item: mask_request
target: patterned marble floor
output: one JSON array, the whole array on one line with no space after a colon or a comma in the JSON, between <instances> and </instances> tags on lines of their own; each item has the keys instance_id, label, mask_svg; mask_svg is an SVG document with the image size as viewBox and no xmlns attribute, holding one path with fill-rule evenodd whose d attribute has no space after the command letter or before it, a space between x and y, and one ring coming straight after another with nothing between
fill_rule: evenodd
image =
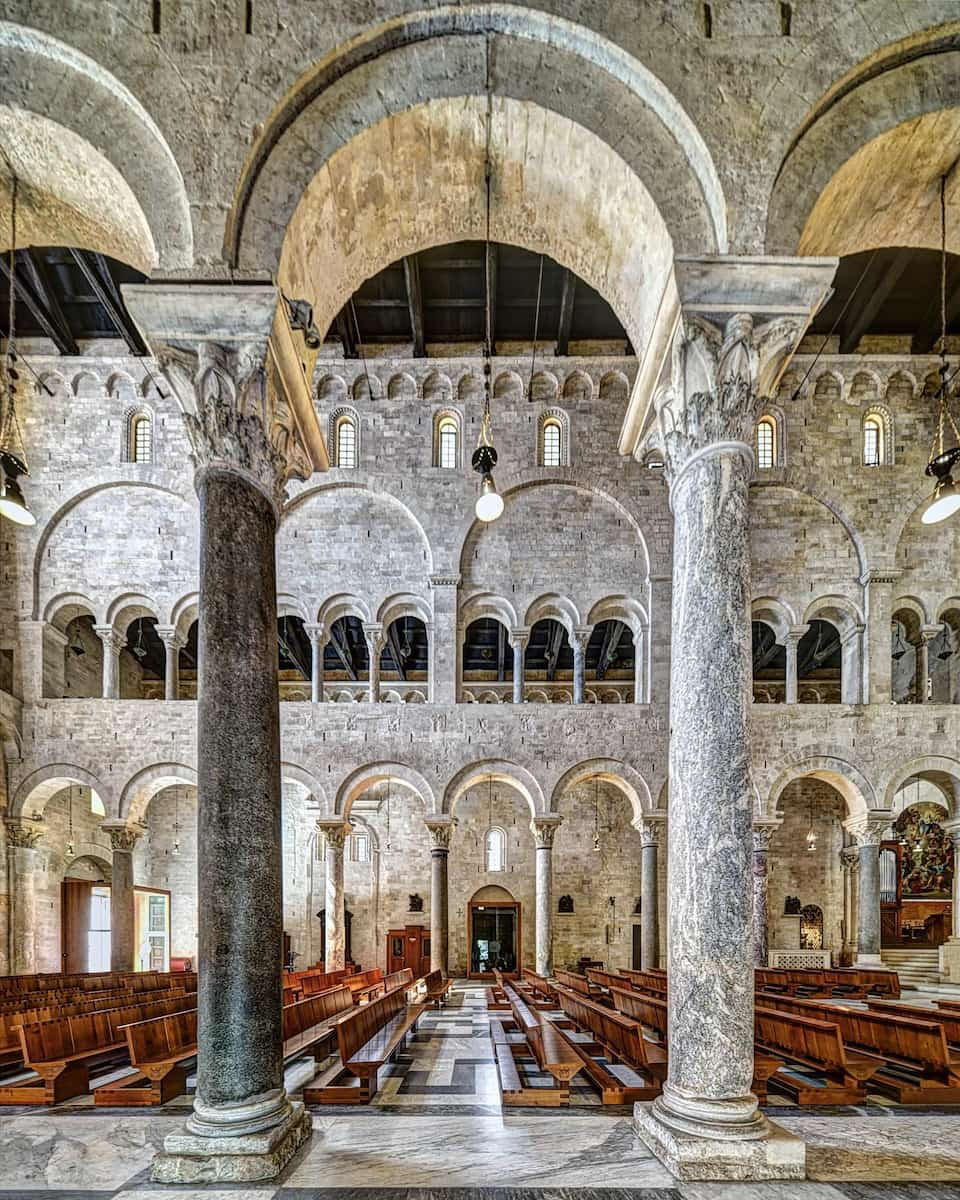
<instances>
[{"instance_id":1,"label":"patterned marble floor","mask_svg":"<svg viewBox=\"0 0 960 1200\"><path fill-rule=\"evenodd\" d=\"M192 1101L189 1095L157 1110L97 1110L85 1099L42 1112L25 1108L0 1110L0 1200L238 1200L536 1200L925 1200L960 1200L960 1109L920 1113L879 1104L830 1112L779 1107L770 1115L807 1139L809 1182L782 1185L678 1184L634 1137L629 1109L604 1108L588 1085L576 1088L569 1109L501 1109L483 988L458 984L445 1011L426 1016L396 1065L384 1074L376 1102L367 1108L314 1108L315 1136L279 1180L265 1185L203 1188L162 1187L149 1183L149 1165L155 1151ZM288 1071L287 1088L295 1092L313 1072L313 1063L300 1063Z\"/></svg>"}]
</instances>

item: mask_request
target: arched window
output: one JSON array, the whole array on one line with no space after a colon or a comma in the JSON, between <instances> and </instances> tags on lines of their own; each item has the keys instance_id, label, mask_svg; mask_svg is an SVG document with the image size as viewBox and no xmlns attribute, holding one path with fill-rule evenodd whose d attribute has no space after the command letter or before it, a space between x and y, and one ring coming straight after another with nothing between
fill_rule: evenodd
<instances>
[{"instance_id":1,"label":"arched window","mask_svg":"<svg viewBox=\"0 0 960 1200\"><path fill-rule=\"evenodd\" d=\"M763 470L772 469L777 462L776 425L774 418L768 415L761 418L756 427L756 464L758 469Z\"/></svg>"},{"instance_id":2,"label":"arched window","mask_svg":"<svg viewBox=\"0 0 960 1200\"><path fill-rule=\"evenodd\" d=\"M497 827L488 829L485 840L485 863L487 872L503 872L506 868L505 858L506 846L506 836L504 830Z\"/></svg>"},{"instance_id":3,"label":"arched window","mask_svg":"<svg viewBox=\"0 0 960 1200\"><path fill-rule=\"evenodd\" d=\"M125 456L126 461L134 463L150 463L153 457L152 418L149 412L139 409L128 412L125 431L126 435Z\"/></svg>"},{"instance_id":4,"label":"arched window","mask_svg":"<svg viewBox=\"0 0 960 1200\"><path fill-rule=\"evenodd\" d=\"M538 424L538 464L543 467L569 466L569 427L566 414L557 408L541 414Z\"/></svg>"},{"instance_id":5,"label":"arched window","mask_svg":"<svg viewBox=\"0 0 960 1200\"><path fill-rule=\"evenodd\" d=\"M357 414L351 409L337 409L331 419L333 448L336 466L343 469L356 469L359 464L359 424Z\"/></svg>"},{"instance_id":6,"label":"arched window","mask_svg":"<svg viewBox=\"0 0 960 1200\"><path fill-rule=\"evenodd\" d=\"M460 419L457 413L444 410L436 415L434 425L434 467L454 470L460 467Z\"/></svg>"},{"instance_id":7,"label":"arched window","mask_svg":"<svg viewBox=\"0 0 960 1200\"><path fill-rule=\"evenodd\" d=\"M883 431L880 419L875 415L870 415L863 421L863 465L868 466L881 466L883 450Z\"/></svg>"}]
</instances>

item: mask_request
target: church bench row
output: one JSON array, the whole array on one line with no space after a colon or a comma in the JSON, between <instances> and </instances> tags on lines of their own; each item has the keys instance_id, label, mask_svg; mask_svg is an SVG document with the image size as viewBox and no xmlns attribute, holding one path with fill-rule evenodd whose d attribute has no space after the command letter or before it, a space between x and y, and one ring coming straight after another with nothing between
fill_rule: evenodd
<instances>
[{"instance_id":1,"label":"church bench row","mask_svg":"<svg viewBox=\"0 0 960 1200\"><path fill-rule=\"evenodd\" d=\"M885 1000L867 1000L867 1009L915 1019L931 1020L943 1027L949 1046L960 1049L960 1005L953 1001L956 1007L944 1007L944 1002L938 1001L939 1009L924 1009L914 1005Z\"/></svg>"},{"instance_id":2,"label":"church bench row","mask_svg":"<svg viewBox=\"0 0 960 1200\"><path fill-rule=\"evenodd\" d=\"M372 999L383 990L384 972L380 967L350 975L343 980L344 984L349 987L354 998L354 1002L358 1004L367 999Z\"/></svg>"},{"instance_id":3,"label":"church bench row","mask_svg":"<svg viewBox=\"0 0 960 1200\"><path fill-rule=\"evenodd\" d=\"M775 1088L787 1094L799 1105L860 1103L866 1100L865 1082L877 1073L881 1063L847 1047L838 1025L825 1019L759 1007L755 1008L755 1044L800 1066L813 1068L818 1074L815 1080L799 1072L779 1071L771 1081Z\"/></svg>"},{"instance_id":4,"label":"church bench row","mask_svg":"<svg viewBox=\"0 0 960 1200\"><path fill-rule=\"evenodd\" d=\"M549 979L527 968L522 968L520 983L517 990L532 999L535 1007L541 1007L547 1005L557 1005L557 994L556 989Z\"/></svg>"},{"instance_id":5,"label":"church bench row","mask_svg":"<svg viewBox=\"0 0 960 1200\"><path fill-rule=\"evenodd\" d=\"M847 1047L878 1061L879 1069L873 1077L872 1086L904 1104L960 1103L960 1056L950 1049L943 1025L937 1022L935 1010L918 1010L915 1016L799 999L761 994L757 1002L778 1010L798 1013L836 1024Z\"/></svg>"},{"instance_id":6,"label":"church bench row","mask_svg":"<svg viewBox=\"0 0 960 1200\"><path fill-rule=\"evenodd\" d=\"M89 1091L89 1070L126 1052L126 1039L122 1026L196 1007L195 993L85 1015L59 1018L23 1025L19 1030L24 1063L35 1075L0 1086L0 1104L52 1104Z\"/></svg>"},{"instance_id":7,"label":"church bench row","mask_svg":"<svg viewBox=\"0 0 960 1200\"><path fill-rule=\"evenodd\" d=\"M644 970L644 971L624 969L622 973L630 982L631 986L636 989L666 998L667 992L667 981L665 972Z\"/></svg>"},{"instance_id":8,"label":"church bench row","mask_svg":"<svg viewBox=\"0 0 960 1200\"><path fill-rule=\"evenodd\" d=\"M635 1020L643 1027L655 1033L666 1057L668 1047L668 1006L666 1000L659 996L638 991L634 988L614 985L609 988L609 997L618 1012ZM755 1046L754 1055L754 1070L752 1089L762 1103L766 1101L768 1081L783 1065L782 1059Z\"/></svg>"},{"instance_id":9,"label":"church bench row","mask_svg":"<svg viewBox=\"0 0 960 1200\"><path fill-rule=\"evenodd\" d=\"M286 1004L297 999L324 991L339 985L349 976L355 974L355 969L352 965L348 968L329 972L319 969L311 969L300 972L283 972L283 986Z\"/></svg>"},{"instance_id":10,"label":"church bench row","mask_svg":"<svg viewBox=\"0 0 960 1200\"><path fill-rule=\"evenodd\" d=\"M432 1007L438 1008L442 1007L453 984L453 979L444 979L441 970L433 970L423 977L424 991L424 1002Z\"/></svg>"},{"instance_id":11,"label":"church bench row","mask_svg":"<svg viewBox=\"0 0 960 1200\"><path fill-rule=\"evenodd\" d=\"M855 968L809 969L792 970L776 968L767 968L755 970L755 985L758 990L777 992L787 995L810 996L838 996L854 999L864 998L870 994L900 998L899 978L895 972L883 969Z\"/></svg>"},{"instance_id":12,"label":"church bench row","mask_svg":"<svg viewBox=\"0 0 960 1200\"><path fill-rule=\"evenodd\" d=\"M554 973L558 984L589 998L595 998L600 994L600 990L596 985L591 983L587 976L559 969Z\"/></svg>"},{"instance_id":13,"label":"church bench row","mask_svg":"<svg viewBox=\"0 0 960 1200\"><path fill-rule=\"evenodd\" d=\"M503 1104L509 1106L559 1106L569 1104L569 1083L584 1067L584 1060L559 1028L543 1014L535 1012L512 986L499 976L497 981L510 1006L511 1019L491 1019L491 1031ZM532 1059L540 1073L551 1075L553 1086L530 1086L522 1062Z\"/></svg>"},{"instance_id":14,"label":"church bench row","mask_svg":"<svg viewBox=\"0 0 960 1200\"><path fill-rule=\"evenodd\" d=\"M406 997L413 980L412 971L406 969L395 974L405 977L399 984L367 1004L356 1008L336 1024L339 1061L323 1079L316 1081L304 1089L304 1101L309 1104L367 1104L378 1091L380 1070L404 1043L410 1030L414 1029L426 1008L425 1004L408 1005Z\"/></svg>"},{"instance_id":15,"label":"church bench row","mask_svg":"<svg viewBox=\"0 0 960 1200\"><path fill-rule=\"evenodd\" d=\"M149 972L85 977L85 982L78 982L78 977L55 977L58 983L49 982L37 987L13 989L3 994L0 1000L0 1014L59 1003L64 1004L90 999L107 999L119 996L134 999L142 993L168 990L172 992L190 992L196 990L197 980L195 973L167 973ZM36 976L20 978L36 980Z\"/></svg>"}]
</instances>

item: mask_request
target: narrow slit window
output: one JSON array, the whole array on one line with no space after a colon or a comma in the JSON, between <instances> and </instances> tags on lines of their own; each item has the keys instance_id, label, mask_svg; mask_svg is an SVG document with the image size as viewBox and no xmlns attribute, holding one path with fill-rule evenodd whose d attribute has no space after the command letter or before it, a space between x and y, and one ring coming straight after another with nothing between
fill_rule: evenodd
<instances>
[{"instance_id":1,"label":"narrow slit window","mask_svg":"<svg viewBox=\"0 0 960 1200\"><path fill-rule=\"evenodd\" d=\"M143 415L138 415L133 419L131 443L132 455L132 460L137 463L146 463L152 460L152 433L150 417Z\"/></svg>"},{"instance_id":2,"label":"narrow slit window","mask_svg":"<svg viewBox=\"0 0 960 1200\"><path fill-rule=\"evenodd\" d=\"M356 430L353 421L348 417L342 417L337 426L337 464L339 468L352 469L357 468L357 455Z\"/></svg>"},{"instance_id":3,"label":"narrow slit window","mask_svg":"<svg viewBox=\"0 0 960 1200\"><path fill-rule=\"evenodd\" d=\"M553 420L549 420L543 425L542 465L546 467L557 467L561 465L562 432L560 422Z\"/></svg>"},{"instance_id":4,"label":"narrow slit window","mask_svg":"<svg viewBox=\"0 0 960 1200\"><path fill-rule=\"evenodd\" d=\"M863 461L865 466L880 466L882 459L882 430L879 420L874 417L870 417L865 420L863 428Z\"/></svg>"},{"instance_id":5,"label":"narrow slit window","mask_svg":"<svg viewBox=\"0 0 960 1200\"><path fill-rule=\"evenodd\" d=\"M505 872L505 860L506 838L505 832L499 828L490 828L487 833L485 841L485 848L486 868L487 872Z\"/></svg>"},{"instance_id":6,"label":"narrow slit window","mask_svg":"<svg viewBox=\"0 0 960 1200\"><path fill-rule=\"evenodd\" d=\"M774 466L776 459L776 431L774 422L771 418L765 417L758 423L756 431L756 445L757 465L758 469L765 470L770 469Z\"/></svg>"},{"instance_id":7,"label":"narrow slit window","mask_svg":"<svg viewBox=\"0 0 960 1200\"><path fill-rule=\"evenodd\" d=\"M456 469L458 465L458 429L454 420L446 417L441 423L439 429L439 467L446 469Z\"/></svg>"}]
</instances>

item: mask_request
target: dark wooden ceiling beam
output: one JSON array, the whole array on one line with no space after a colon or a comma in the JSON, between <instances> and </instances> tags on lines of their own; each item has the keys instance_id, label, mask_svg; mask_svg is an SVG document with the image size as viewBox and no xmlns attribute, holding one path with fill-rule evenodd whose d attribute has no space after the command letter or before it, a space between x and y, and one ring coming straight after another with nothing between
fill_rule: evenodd
<instances>
[{"instance_id":1,"label":"dark wooden ceiling beam","mask_svg":"<svg viewBox=\"0 0 960 1200\"><path fill-rule=\"evenodd\" d=\"M554 621L551 627L551 632L545 653L547 672L547 679L551 682L555 680L565 629L559 622Z\"/></svg>"},{"instance_id":2,"label":"dark wooden ceiling beam","mask_svg":"<svg viewBox=\"0 0 960 1200\"><path fill-rule=\"evenodd\" d=\"M352 681L357 681L358 673L352 648L347 640L342 626L336 623L332 626L330 644L334 652Z\"/></svg>"},{"instance_id":3,"label":"dark wooden ceiling beam","mask_svg":"<svg viewBox=\"0 0 960 1200\"><path fill-rule=\"evenodd\" d=\"M600 680L604 679L608 668L615 660L620 642L626 629L625 623L618 621L608 621L604 630L604 634L596 671L596 678Z\"/></svg>"},{"instance_id":4,"label":"dark wooden ceiling beam","mask_svg":"<svg viewBox=\"0 0 960 1200\"><path fill-rule=\"evenodd\" d=\"M21 252L23 266L35 293L39 298L56 326L63 332L65 349L61 352L69 354L78 354L79 352L71 326L63 311L56 293L56 288L44 263L36 251L31 248Z\"/></svg>"},{"instance_id":5,"label":"dark wooden ceiling beam","mask_svg":"<svg viewBox=\"0 0 960 1200\"><path fill-rule=\"evenodd\" d=\"M119 292L111 276L108 263L102 254L71 248L70 253L102 307L106 310L108 318L126 343L132 354L144 358L149 352L135 324L127 312Z\"/></svg>"},{"instance_id":6,"label":"dark wooden ceiling beam","mask_svg":"<svg viewBox=\"0 0 960 1200\"><path fill-rule=\"evenodd\" d=\"M343 346L344 357L350 359L358 358L357 346L351 316L344 307L338 314L335 321L337 331Z\"/></svg>"},{"instance_id":7,"label":"dark wooden ceiling beam","mask_svg":"<svg viewBox=\"0 0 960 1200\"><path fill-rule=\"evenodd\" d=\"M497 243L485 243L484 272L485 305L489 313L489 334L490 354L495 353L495 349L497 332L496 328L499 256ZM485 327L484 331L485 337L487 332Z\"/></svg>"},{"instance_id":8,"label":"dark wooden ceiling beam","mask_svg":"<svg viewBox=\"0 0 960 1200\"><path fill-rule=\"evenodd\" d=\"M79 350L72 333L55 299L51 308L44 285L37 272L29 251L19 250L16 256L15 272L12 278L7 256L0 256L0 269L7 282L8 287L13 287L15 294L28 310L48 338L52 340L61 354L71 356L79 355ZM24 277L24 273L30 278L30 284Z\"/></svg>"},{"instance_id":9,"label":"dark wooden ceiling beam","mask_svg":"<svg viewBox=\"0 0 960 1200\"><path fill-rule=\"evenodd\" d=\"M909 264L913 254L912 250L904 248L899 250L888 262L879 279L869 290L864 289L865 302L858 306L854 306L852 314L841 334L839 348L841 354L850 354L854 353L862 337L869 332L873 323Z\"/></svg>"},{"instance_id":10,"label":"dark wooden ceiling beam","mask_svg":"<svg viewBox=\"0 0 960 1200\"><path fill-rule=\"evenodd\" d=\"M389 627L387 633L387 642L391 656L401 680L407 680L405 659L401 651L398 629L399 621L394 621Z\"/></svg>"},{"instance_id":11,"label":"dark wooden ceiling beam","mask_svg":"<svg viewBox=\"0 0 960 1200\"><path fill-rule=\"evenodd\" d=\"M913 354L925 354L933 352L939 342L941 329L939 292L935 302L930 308L925 316L922 328L913 338L912 348ZM960 316L960 283L947 293L946 314L946 321L948 332Z\"/></svg>"},{"instance_id":12,"label":"dark wooden ceiling beam","mask_svg":"<svg viewBox=\"0 0 960 1200\"><path fill-rule=\"evenodd\" d=\"M497 622L497 651L498 675L497 673L498 682L504 682L506 677L505 673L506 669L506 655L507 635L505 626L501 622Z\"/></svg>"},{"instance_id":13,"label":"dark wooden ceiling beam","mask_svg":"<svg viewBox=\"0 0 960 1200\"><path fill-rule=\"evenodd\" d=\"M576 276L568 269L564 270L561 297L560 314L558 324L556 351L557 356L567 356L569 352L569 342L573 316L576 287Z\"/></svg>"},{"instance_id":14,"label":"dark wooden ceiling beam","mask_svg":"<svg viewBox=\"0 0 960 1200\"><path fill-rule=\"evenodd\" d=\"M419 261L416 255L404 257L403 262L413 346L413 354L416 359L425 357L424 311Z\"/></svg>"}]
</instances>

